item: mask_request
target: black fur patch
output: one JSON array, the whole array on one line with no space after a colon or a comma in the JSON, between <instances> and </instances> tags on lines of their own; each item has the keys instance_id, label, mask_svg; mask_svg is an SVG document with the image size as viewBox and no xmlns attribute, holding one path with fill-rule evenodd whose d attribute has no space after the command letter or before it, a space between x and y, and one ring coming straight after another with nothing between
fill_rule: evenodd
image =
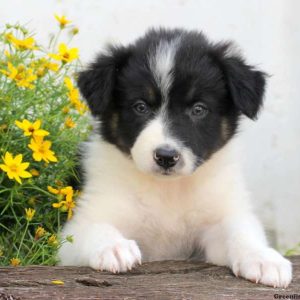
<instances>
[{"instance_id":1,"label":"black fur patch","mask_svg":"<svg viewBox=\"0 0 300 300\"><path fill-rule=\"evenodd\" d=\"M149 56L154 53L160 41L172 41L175 37L180 37L173 70L173 82L168 95L167 117L171 134L180 140L200 159L206 159L223 146L236 132L240 115L243 114L252 119L256 117L262 104L265 84L265 74L246 64L241 56L232 52L233 47L232 43L222 43L216 44L210 43L202 33L194 31L158 29L149 31L146 35L127 47L111 47L108 54L102 54L97 59L88 69L80 74L78 83L81 92L86 99L93 115L101 119L102 124L100 133L105 140L115 145L123 152L129 154L132 147L137 137L147 123L157 115L164 101L161 90L157 85L149 66ZM140 115L133 110L133 104L139 100L143 100L148 106L150 110L150 114ZM202 103L208 111L204 117L195 117L191 112L196 103Z\"/></svg>"}]
</instances>

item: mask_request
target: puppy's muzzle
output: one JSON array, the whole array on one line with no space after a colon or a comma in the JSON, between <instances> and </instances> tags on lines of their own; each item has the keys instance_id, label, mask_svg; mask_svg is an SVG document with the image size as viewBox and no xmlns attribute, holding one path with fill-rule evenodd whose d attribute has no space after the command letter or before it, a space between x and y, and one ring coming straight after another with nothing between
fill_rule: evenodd
<instances>
[{"instance_id":1,"label":"puppy's muzzle","mask_svg":"<svg viewBox=\"0 0 300 300\"><path fill-rule=\"evenodd\" d=\"M155 150L153 154L153 157L157 165L167 170L168 169L173 167L177 164L180 159L180 155L178 151L174 149L169 147L170 146L166 146L164 147L160 147Z\"/></svg>"}]
</instances>

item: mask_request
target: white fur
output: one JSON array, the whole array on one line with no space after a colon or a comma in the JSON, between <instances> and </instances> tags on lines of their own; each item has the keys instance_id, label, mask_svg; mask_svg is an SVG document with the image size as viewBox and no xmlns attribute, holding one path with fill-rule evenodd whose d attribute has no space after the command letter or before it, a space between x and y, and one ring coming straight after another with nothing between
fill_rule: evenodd
<instances>
[{"instance_id":1,"label":"white fur","mask_svg":"<svg viewBox=\"0 0 300 300\"><path fill-rule=\"evenodd\" d=\"M285 287L291 282L291 264L276 251L268 247L261 225L253 214L248 195L238 168L233 157L234 144L233 140L191 175L177 178L164 179L152 176L138 170L133 162L112 145L95 136L87 146L85 155L86 183L73 218L67 223L63 231L63 236L72 235L75 242L63 244L59 252L59 257L62 265L86 265L96 269L116 272L129 270L142 259L146 261L172 259L187 259L195 248L204 250L207 261L219 265L229 266L237 276L242 276L250 280L272 286ZM153 136L146 134L141 139L151 145L165 139L159 122L152 121ZM136 160L148 155L139 145L132 153Z\"/></svg>"},{"instance_id":2,"label":"white fur","mask_svg":"<svg viewBox=\"0 0 300 300\"><path fill-rule=\"evenodd\" d=\"M186 175L191 174L194 170L194 166L196 161L196 157L193 154L188 148L184 147L180 141L170 136L168 132L167 120L164 119L165 115L164 113L161 113L147 125L137 138L135 143L131 150L131 154L134 161L136 165L141 171L149 173L159 173L159 168L153 159L153 154L155 150L159 147L168 145L172 148L177 150L180 154L180 160L178 164L173 171L175 171L174 175Z\"/></svg>"},{"instance_id":3,"label":"white fur","mask_svg":"<svg viewBox=\"0 0 300 300\"><path fill-rule=\"evenodd\" d=\"M178 37L170 41L163 40L159 43L153 56L151 55L149 59L150 68L155 78L156 82L162 93L164 101L167 102L168 98L168 93L173 81L172 70L174 65L174 61L177 49L180 42L180 38Z\"/></svg>"}]
</instances>

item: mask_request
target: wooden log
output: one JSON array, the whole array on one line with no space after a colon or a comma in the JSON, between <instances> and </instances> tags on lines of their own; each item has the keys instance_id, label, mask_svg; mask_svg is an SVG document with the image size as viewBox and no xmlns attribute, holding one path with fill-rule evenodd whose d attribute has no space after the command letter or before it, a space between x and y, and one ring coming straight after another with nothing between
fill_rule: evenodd
<instances>
[{"instance_id":1,"label":"wooden log","mask_svg":"<svg viewBox=\"0 0 300 300\"><path fill-rule=\"evenodd\" d=\"M41 266L19 267L8 267L0 268L0 300L51 299L70 299L74 300L105 299L197 299L205 300L210 299L249 299L253 300L264 299L288 299L278 297L290 295L294 297L289 299L300 299L300 256L291 257L294 269L293 282L287 289L267 287L259 284L255 284L240 278L236 278L228 268L215 266L200 262L172 261L145 263L130 272L121 274L114 274L107 272L98 272L85 267L51 267ZM55 284L52 280L61 280L64 284Z\"/></svg>"}]
</instances>

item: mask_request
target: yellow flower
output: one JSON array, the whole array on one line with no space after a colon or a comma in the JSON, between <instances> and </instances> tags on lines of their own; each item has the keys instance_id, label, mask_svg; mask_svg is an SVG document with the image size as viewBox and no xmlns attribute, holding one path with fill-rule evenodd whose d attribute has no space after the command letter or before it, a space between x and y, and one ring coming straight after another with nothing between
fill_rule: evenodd
<instances>
[{"instance_id":1,"label":"yellow flower","mask_svg":"<svg viewBox=\"0 0 300 300\"><path fill-rule=\"evenodd\" d=\"M49 192L53 194L58 195L62 194L61 189L56 189L50 186L47 187L47 188Z\"/></svg>"},{"instance_id":2,"label":"yellow flower","mask_svg":"<svg viewBox=\"0 0 300 300\"><path fill-rule=\"evenodd\" d=\"M46 232L46 231L42 226L38 226L35 232L35 240L37 240L44 236Z\"/></svg>"},{"instance_id":3,"label":"yellow flower","mask_svg":"<svg viewBox=\"0 0 300 300\"><path fill-rule=\"evenodd\" d=\"M67 18L63 15L61 16L55 15L55 18L59 23L60 28L63 29L66 25L71 23L71 21L66 19Z\"/></svg>"},{"instance_id":4,"label":"yellow flower","mask_svg":"<svg viewBox=\"0 0 300 300\"><path fill-rule=\"evenodd\" d=\"M68 211L68 218L71 218L72 216L72 210L75 206L75 202L73 201L74 191L72 186L68 186L57 189L50 186L47 187L47 188L50 193L57 195L57 197L59 201L58 203L54 203L51 205L55 208L59 208L64 212Z\"/></svg>"},{"instance_id":5,"label":"yellow flower","mask_svg":"<svg viewBox=\"0 0 300 300\"><path fill-rule=\"evenodd\" d=\"M76 109L81 115L87 111L88 109L88 108L83 102L79 101L74 104L74 105Z\"/></svg>"},{"instance_id":6,"label":"yellow flower","mask_svg":"<svg viewBox=\"0 0 300 300\"><path fill-rule=\"evenodd\" d=\"M31 169L28 171L32 174L31 175L36 177L40 175L39 171L35 169Z\"/></svg>"},{"instance_id":7,"label":"yellow flower","mask_svg":"<svg viewBox=\"0 0 300 300\"><path fill-rule=\"evenodd\" d=\"M63 107L62 112L65 114L69 113L70 109L68 106L64 106L66 107ZM1 127L0 125L0 129L1 131Z\"/></svg>"},{"instance_id":8,"label":"yellow flower","mask_svg":"<svg viewBox=\"0 0 300 300\"><path fill-rule=\"evenodd\" d=\"M80 94L78 89L74 87L74 86L71 79L69 77L65 77L64 80L65 85L69 91L68 93L68 97L69 97L71 103L80 114L83 114L88 109L86 105L80 100Z\"/></svg>"},{"instance_id":9,"label":"yellow flower","mask_svg":"<svg viewBox=\"0 0 300 300\"><path fill-rule=\"evenodd\" d=\"M54 72L56 72L59 70L59 66L57 63L53 63L48 60L45 58L41 58L37 60L31 62L30 65L32 68L36 69L37 76L41 77L45 75L48 70L50 70Z\"/></svg>"},{"instance_id":10,"label":"yellow flower","mask_svg":"<svg viewBox=\"0 0 300 300\"><path fill-rule=\"evenodd\" d=\"M37 69L36 72L37 76L39 77L43 77L46 73L46 69L42 67L41 67Z\"/></svg>"},{"instance_id":11,"label":"yellow flower","mask_svg":"<svg viewBox=\"0 0 300 300\"><path fill-rule=\"evenodd\" d=\"M0 131L6 131L8 127L7 124L1 124L0 127Z\"/></svg>"},{"instance_id":12,"label":"yellow flower","mask_svg":"<svg viewBox=\"0 0 300 300\"><path fill-rule=\"evenodd\" d=\"M77 125L76 124L72 119L71 117L67 117L64 123L65 125L65 127L69 128L73 128Z\"/></svg>"},{"instance_id":13,"label":"yellow flower","mask_svg":"<svg viewBox=\"0 0 300 300\"><path fill-rule=\"evenodd\" d=\"M78 27L74 27L71 31L71 34L75 35L78 34L79 30L79 28Z\"/></svg>"},{"instance_id":14,"label":"yellow flower","mask_svg":"<svg viewBox=\"0 0 300 300\"><path fill-rule=\"evenodd\" d=\"M69 91L73 90L75 88L72 81L70 77L65 77L64 79L64 83L66 87L67 87Z\"/></svg>"},{"instance_id":15,"label":"yellow flower","mask_svg":"<svg viewBox=\"0 0 300 300\"><path fill-rule=\"evenodd\" d=\"M56 60L62 61L62 63L68 63L78 58L79 56L78 52L78 48L70 48L69 50L65 43L62 43L59 45L58 54L49 54L50 57Z\"/></svg>"},{"instance_id":16,"label":"yellow flower","mask_svg":"<svg viewBox=\"0 0 300 300\"><path fill-rule=\"evenodd\" d=\"M35 137L31 139L30 143L28 146L33 152L33 157L35 161L39 161L43 160L47 163L52 162L57 162L57 159L54 152L50 150L52 143L49 141L44 141L43 138L44 137L36 136Z\"/></svg>"},{"instance_id":17,"label":"yellow flower","mask_svg":"<svg viewBox=\"0 0 300 300\"><path fill-rule=\"evenodd\" d=\"M79 90L75 88L68 93L68 94L70 101L73 105L76 105L76 103L80 102L80 97Z\"/></svg>"},{"instance_id":18,"label":"yellow flower","mask_svg":"<svg viewBox=\"0 0 300 300\"><path fill-rule=\"evenodd\" d=\"M29 222L32 220L34 216L36 211L33 209L29 208L25 208L26 220Z\"/></svg>"},{"instance_id":19,"label":"yellow flower","mask_svg":"<svg viewBox=\"0 0 300 300\"><path fill-rule=\"evenodd\" d=\"M15 267L20 265L21 262L19 258L12 258L10 261L10 265Z\"/></svg>"},{"instance_id":20,"label":"yellow flower","mask_svg":"<svg viewBox=\"0 0 300 300\"><path fill-rule=\"evenodd\" d=\"M68 220L71 219L71 218L73 214L73 208L75 207L75 203L73 199L74 191L72 187L70 186L57 190L58 189L53 189L52 187L48 186L48 190L52 193L58 195L64 195L66 199L52 204L53 208L59 208L64 212L68 211Z\"/></svg>"},{"instance_id":21,"label":"yellow flower","mask_svg":"<svg viewBox=\"0 0 300 300\"><path fill-rule=\"evenodd\" d=\"M28 201L28 204L31 206L35 206L36 205L36 201L37 201L36 197L32 196L34 197L30 197Z\"/></svg>"},{"instance_id":22,"label":"yellow flower","mask_svg":"<svg viewBox=\"0 0 300 300\"><path fill-rule=\"evenodd\" d=\"M67 237L66 235L66 241L70 242L68 243L73 243L74 241L73 236L72 235L68 235Z\"/></svg>"},{"instance_id":23,"label":"yellow flower","mask_svg":"<svg viewBox=\"0 0 300 300\"><path fill-rule=\"evenodd\" d=\"M45 67L46 68L54 72L57 72L59 70L59 66L58 64L47 61L44 65Z\"/></svg>"},{"instance_id":24,"label":"yellow flower","mask_svg":"<svg viewBox=\"0 0 300 300\"><path fill-rule=\"evenodd\" d=\"M16 69L9 61L7 66L8 70L0 70L2 73L12 80L16 81L17 86L31 89L35 88L33 87L35 86L31 83L37 79L37 75L33 74L33 69L30 68L26 69L24 65L19 65Z\"/></svg>"},{"instance_id":25,"label":"yellow flower","mask_svg":"<svg viewBox=\"0 0 300 300\"><path fill-rule=\"evenodd\" d=\"M12 33L9 33L5 35L6 39L13 45L14 45L16 49L23 50L35 50L39 48L35 46L35 41L33 37L26 38L22 40L18 39L15 37L14 37Z\"/></svg>"},{"instance_id":26,"label":"yellow flower","mask_svg":"<svg viewBox=\"0 0 300 300\"><path fill-rule=\"evenodd\" d=\"M64 79L64 83L68 90L68 95L72 104L74 104L79 101L80 101L80 97L79 90L74 86L72 81L69 77L65 77Z\"/></svg>"},{"instance_id":27,"label":"yellow flower","mask_svg":"<svg viewBox=\"0 0 300 300\"><path fill-rule=\"evenodd\" d=\"M4 53L7 58L10 58L11 57L11 53L7 50L5 50Z\"/></svg>"},{"instance_id":28,"label":"yellow flower","mask_svg":"<svg viewBox=\"0 0 300 300\"><path fill-rule=\"evenodd\" d=\"M48 244L54 246L58 245L58 243L57 238L55 234L52 234L48 239Z\"/></svg>"},{"instance_id":29,"label":"yellow flower","mask_svg":"<svg viewBox=\"0 0 300 300\"><path fill-rule=\"evenodd\" d=\"M52 280L51 283L57 285L64 285L64 282L61 280Z\"/></svg>"},{"instance_id":30,"label":"yellow flower","mask_svg":"<svg viewBox=\"0 0 300 300\"><path fill-rule=\"evenodd\" d=\"M47 188L50 193L57 195L62 195L70 198L70 200L73 196L73 191L74 193L72 186L69 186L58 189L56 189L50 186L47 187Z\"/></svg>"},{"instance_id":31,"label":"yellow flower","mask_svg":"<svg viewBox=\"0 0 300 300\"><path fill-rule=\"evenodd\" d=\"M22 154L19 154L14 158L11 153L7 152L6 152L4 157L2 157L4 164L0 164L0 169L1 169L5 172L6 172L9 179L15 179L18 183L22 184L21 178L29 178L33 176L29 173L30 172L24 171L28 168L29 164L28 162L23 162L22 164L22 158L23 158Z\"/></svg>"},{"instance_id":32,"label":"yellow flower","mask_svg":"<svg viewBox=\"0 0 300 300\"><path fill-rule=\"evenodd\" d=\"M24 131L24 135L27 136L39 136L41 137L49 135L49 132L40 128L41 124L41 120L36 120L36 121L32 123L26 119L25 119L21 122L17 120L15 121L15 125Z\"/></svg>"}]
</instances>

